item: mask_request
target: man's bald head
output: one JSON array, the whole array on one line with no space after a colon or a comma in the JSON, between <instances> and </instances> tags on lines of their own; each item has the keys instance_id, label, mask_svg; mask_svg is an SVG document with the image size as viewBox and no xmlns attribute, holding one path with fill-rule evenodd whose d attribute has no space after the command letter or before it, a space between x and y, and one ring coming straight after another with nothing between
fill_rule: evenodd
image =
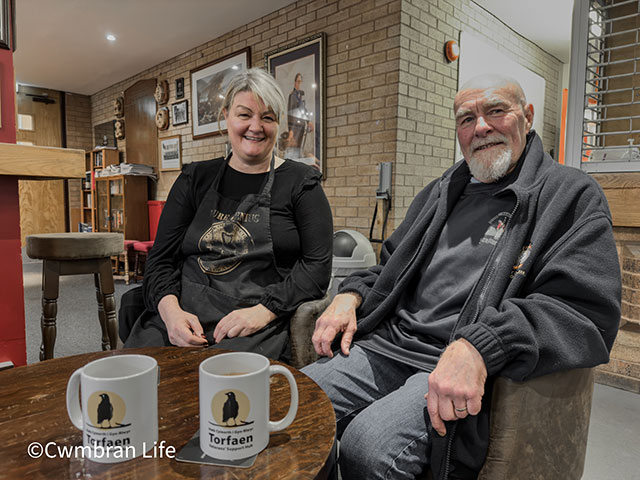
<instances>
[{"instance_id":1,"label":"man's bald head","mask_svg":"<svg viewBox=\"0 0 640 480\"><path fill-rule=\"evenodd\" d=\"M524 92L519 82L515 79L507 75L497 74L483 74L471 78L464 83L459 89L454 102L454 113L457 109L456 101L464 90L488 90L505 89L505 92L512 96L513 100L524 108L527 104Z\"/></svg>"},{"instance_id":2,"label":"man's bald head","mask_svg":"<svg viewBox=\"0 0 640 480\"><path fill-rule=\"evenodd\" d=\"M526 145L526 137L533 123L533 105L527 104L522 87L516 80L506 75L492 74L484 74L473 78L463 84L454 100L454 109L458 139L463 154L473 176L480 181L488 183L496 181L513 170Z\"/></svg>"}]
</instances>

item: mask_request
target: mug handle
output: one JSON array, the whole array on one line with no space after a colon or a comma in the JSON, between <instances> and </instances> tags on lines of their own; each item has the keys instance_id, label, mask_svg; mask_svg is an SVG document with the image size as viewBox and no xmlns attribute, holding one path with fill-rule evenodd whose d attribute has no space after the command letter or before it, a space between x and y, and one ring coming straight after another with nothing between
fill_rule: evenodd
<instances>
[{"instance_id":1,"label":"mug handle","mask_svg":"<svg viewBox=\"0 0 640 480\"><path fill-rule=\"evenodd\" d=\"M76 428L83 430L83 417L80 405L79 394L80 376L84 368L76 369L68 381L66 393L66 404L69 418Z\"/></svg>"},{"instance_id":2,"label":"mug handle","mask_svg":"<svg viewBox=\"0 0 640 480\"><path fill-rule=\"evenodd\" d=\"M281 374L285 376L289 382L291 399L289 410L284 418L276 422L269 421L269 431L278 431L287 428L293 421L297 413L298 405L298 391L297 384L291 372L285 367L278 365L271 365L269 368L269 377L270 377L276 374Z\"/></svg>"}]
</instances>

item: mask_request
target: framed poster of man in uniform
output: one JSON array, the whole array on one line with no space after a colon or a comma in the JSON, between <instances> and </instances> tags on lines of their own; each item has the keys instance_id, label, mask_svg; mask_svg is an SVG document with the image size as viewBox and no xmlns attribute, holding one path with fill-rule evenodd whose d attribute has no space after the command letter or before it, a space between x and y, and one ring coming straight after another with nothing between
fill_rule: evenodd
<instances>
[{"instance_id":1,"label":"framed poster of man in uniform","mask_svg":"<svg viewBox=\"0 0 640 480\"><path fill-rule=\"evenodd\" d=\"M280 49L265 54L265 67L274 77L285 95L287 102L287 113L286 118L281 119L280 132L277 148L281 157L306 163L318 169L325 175L325 82L325 52L326 36L323 32Z\"/></svg>"}]
</instances>

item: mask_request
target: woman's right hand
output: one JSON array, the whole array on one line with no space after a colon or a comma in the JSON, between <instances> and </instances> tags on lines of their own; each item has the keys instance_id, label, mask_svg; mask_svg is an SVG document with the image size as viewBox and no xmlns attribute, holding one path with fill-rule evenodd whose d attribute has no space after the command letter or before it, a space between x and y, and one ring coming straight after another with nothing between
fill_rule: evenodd
<instances>
[{"instance_id":1,"label":"woman's right hand","mask_svg":"<svg viewBox=\"0 0 640 480\"><path fill-rule=\"evenodd\" d=\"M167 295L162 298L158 304L158 311L162 320L166 326L170 343L176 346L204 346L208 344L202 327L197 316L185 311L180 307L178 299L175 295Z\"/></svg>"}]
</instances>

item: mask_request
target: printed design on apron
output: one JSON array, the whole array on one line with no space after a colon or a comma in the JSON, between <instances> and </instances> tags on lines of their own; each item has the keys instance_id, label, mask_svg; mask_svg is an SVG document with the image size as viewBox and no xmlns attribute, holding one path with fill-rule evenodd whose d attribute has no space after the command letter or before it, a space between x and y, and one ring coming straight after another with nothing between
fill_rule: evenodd
<instances>
[{"instance_id":1,"label":"printed design on apron","mask_svg":"<svg viewBox=\"0 0 640 480\"><path fill-rule=\"evenodd\" d=\"M210 228L206 230L199 240L198 245L199 250L210 254L205 257L198 257L198 264L203 273L214 275L223 275L229 273L240 265L254 243L252 236L249 231L236 220L235 216L231 219L227 219L213 223Z\"/></svg>"}]
</instances>

